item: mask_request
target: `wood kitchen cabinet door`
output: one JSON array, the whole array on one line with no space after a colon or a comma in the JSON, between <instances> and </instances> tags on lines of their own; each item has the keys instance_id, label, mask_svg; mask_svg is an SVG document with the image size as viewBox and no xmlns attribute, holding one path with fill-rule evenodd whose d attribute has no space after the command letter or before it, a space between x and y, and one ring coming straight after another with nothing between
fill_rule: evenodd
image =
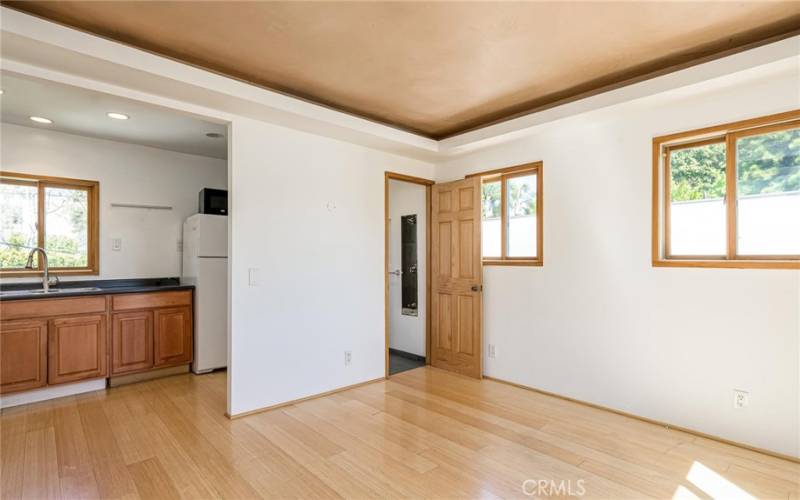
<instances>
[{"instance_id":1,"label":"wood kitchen cabinet door","mask_svg":"<svg viewBox=\"0 0 800 500\"><path fill-rule=\"evenodd\" d=\"M153 331L153 311L139 311L127 313L117 313L112 315L112 363L111 370L113 375L128 373L152 368L154 364Z\"/></svg>"},{"instance_id":2,"label":"wood kitchen cabinet door","mask_svg":"<svg viewBox=\"0 0 800 500\"><path fill-rule=\"evenodd\" d=\"M193 340L192 307L179 307L175 308L156 309L154 313L155 321L155 337L154 348L155 366L177 365L191 362L193 354Z\"/></svg>"},{"instance_id":3,"label":"wood kitchen cabinet door","mask_svg":"<svg viewBox=\"0 0 800 500\"><path fill-rule=\"evenodd\" d=\"M106 316L102 314L95 314L53 319L49 320L49 347L48 352L49 384L57 384L107 376L107 339Z\"/></svg>"},{"instance_id":4,"label":"wood kitchen cabinet door","mask_svg":"<svg viewBox=\"0 0 800 500\"><path fill-rule=\"evenodd\" d=\"M19 320L17 321L3 321L0 325L0 385L0 393L5 393L36 388L45 386L47 382L47 322L43 320Z\"/></svg>"}]
</instances>

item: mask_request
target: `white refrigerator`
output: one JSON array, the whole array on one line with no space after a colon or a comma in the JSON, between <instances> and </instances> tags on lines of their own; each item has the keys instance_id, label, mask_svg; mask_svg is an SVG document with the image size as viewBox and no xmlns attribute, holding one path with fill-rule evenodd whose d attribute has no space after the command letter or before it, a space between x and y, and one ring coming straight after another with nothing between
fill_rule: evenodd
<instances>
[{"instance_id":1,"label":"white refrigerator","mask_svg":"<svg viewBox=\"0 0 800 500\"><path fill-rule=\"evenodd\" d=\"M199 374L227 366L228 331L227 304L227 277L228 267L227 216L204 214L197 214L187 218L183 226L183 249L182 282L195 285L194 318L194 359L192 365L192 371Z\"/></svg>"}]
</instances>

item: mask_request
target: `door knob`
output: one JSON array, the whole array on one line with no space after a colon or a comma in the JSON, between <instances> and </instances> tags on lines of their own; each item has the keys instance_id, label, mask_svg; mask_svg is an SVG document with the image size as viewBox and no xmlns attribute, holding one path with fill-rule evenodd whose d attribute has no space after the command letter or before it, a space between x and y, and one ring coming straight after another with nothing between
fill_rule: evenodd
<instances>
[{"instance_id":1,"label":"door knob","mask_svg":"<svg viewBox=\"0 0 800 500\"><path fill-rule=\"evenodd\" d=\"M482 291L483 287L482 285L473 285L470 289L474 292L478 292Z\"/></svg>"},{"instance_id":2,"label":"door knob","mask_svg":"<svg viewBox=\"0 0 800 500\"><path fill-rule=\"evenodd\" d=\"M398 269L394 271L389 271L388 274L391 274L399 277L400 275L401 277L402 271L399 269Z\"/></svg>"}]
</instances>

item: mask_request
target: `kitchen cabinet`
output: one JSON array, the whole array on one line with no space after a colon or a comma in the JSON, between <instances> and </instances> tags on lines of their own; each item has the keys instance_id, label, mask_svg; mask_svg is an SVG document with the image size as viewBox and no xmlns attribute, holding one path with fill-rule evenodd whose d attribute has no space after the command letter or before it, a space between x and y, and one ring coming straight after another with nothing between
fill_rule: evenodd
<instances>
[{"instance_id":1,"label":"kitchen cabinet","mask_svg":"<svg viewBox=\"0 0 800 500\"><path fill-rule=\"evenodd\" d=\"M155 341L154 345L155 355L155 366L160 367L186 363L191 362L193 353L192 340L192 311L190 307L182 307L178 308L155 309Z\"/></svg>"},{"instance_id":2,"label":"kitchen cabinet","mask_svg":"<svg viewBox=\"0 0 800 500\"><path fill-rule=\"evenodd\" d=\"M0 393L16 392L77 381L138 373L192 363L193 357L193 295L191 290L179 290L66 297L0 301L0 312L4 320L0 323Z\"/></svg>"},{"instance_id":3,"label":"kitchen cabinet","mask_svg":"<svg viewBox=\"0 0 800 500\"><path fill-rule=\"evenodd\" d=\"M48 323L48 384L57 384L87 379L104 377L108 374L107 367L107 341L106 314L94 314L50 319Z\"/></svg>"},{"instance_id":4,"label":"kitchen cabinet","mask_svg":"<svg viewBox=\"0 0 800 500\"><path fill-rule=\"evenodd\" d=\"M150 369L191 363L193 356L192 294L189 290L166 292L117 295L112 297L112 316L120 321L119 329L121 333L124 325L128 328L128 342L123 339L124 335L117 336L115 332L112 337L114 358L131 360L129 367L121 366L119 371L115 366L113 374L131 373ZM150 354L147 359L142 354ZM123 318L127 324L122 325Z\"/></svg>"},{"instance_id":5,"label":"kitchen cabinet","mask_svg":"<svg viewBox=\"0 0 800 500\"><path fill-rule=\"evenodd\" d=\"M153 333L153 311L141 311L112 314L112 375L129 373L152 368L154 364Z\"/></svg>"},{"instance_id":6,"label":"kitchen cabinet","mask_svg":"<svg viewBox=\"0 0 800 500\"><path fill-rule=\"evenodd\" d=\"M0 321L0 393L32 389L45 386L47 382L47 322L43 320Z\"/></svg>"}]
</instances>

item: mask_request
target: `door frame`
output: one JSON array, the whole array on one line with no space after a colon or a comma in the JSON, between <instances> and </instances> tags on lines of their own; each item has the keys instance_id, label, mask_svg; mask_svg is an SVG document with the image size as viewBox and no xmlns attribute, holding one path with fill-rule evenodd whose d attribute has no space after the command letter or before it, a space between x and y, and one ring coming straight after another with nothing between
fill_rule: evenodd
<instances>
[{"instance_id":1,"label":"door frame","mask_svg":"<svg viewBox=\"0 0 800 500\"><path fill-rule=\"evenodd\" d=\"M385 323L384 327L385 339L385 378L389 379L389 352L390 330L389 295L389 241L390 237L389 214L389 181L393 180L407 182L425 186L426 192L426 248L425 252L426 266L425 286L426 294L425 341L425 364L430 366L430 342L431 316L430 312L431 296L431 268L430 264L431 250L431 186L436 183L432 180L389 171L385 171L384 180L384 276L385 285L384 316Z\"/></svg>"}]
</instances>

